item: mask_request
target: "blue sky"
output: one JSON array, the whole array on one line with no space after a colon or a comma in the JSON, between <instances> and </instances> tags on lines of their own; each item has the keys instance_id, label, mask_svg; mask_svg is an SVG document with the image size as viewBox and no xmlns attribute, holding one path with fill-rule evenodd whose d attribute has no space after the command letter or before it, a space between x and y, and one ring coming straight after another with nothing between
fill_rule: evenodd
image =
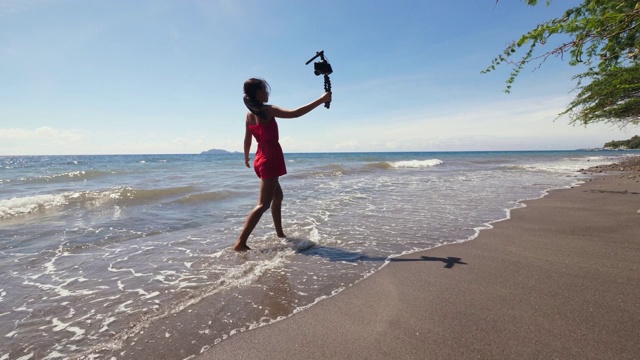
<instances>
[{"instance_id":1,"label":"blue sky","mask_svg":"<svg viewBox=\"0 0 640 360\"><path fill-rule=\"evenodd\" d=\"M517 0L397 1L330 0L322 1L279 0L0 0L0 155L196 153L212 148L242 151L245 110L242 100L242 84L248 77L264 77L272 87L270 103L292 109L314 100L323 93L323 79L304 63L322 49L332 65L333 102L330 109L320 107L301 119L279 119L281 144L286 152L525 150L571 149L602 146L605 141L629 138L635 134L600 124L586 128L569 125L567 117L554 120L574 95L572 76L581 70L568 66L568 60L550 59L540 69L525 68L510 94L503 93L509 67L486 75L480 73L507 44L537 24L556 16L582 1L564 0L532 8Z\"/></svg>"}]
</instances>

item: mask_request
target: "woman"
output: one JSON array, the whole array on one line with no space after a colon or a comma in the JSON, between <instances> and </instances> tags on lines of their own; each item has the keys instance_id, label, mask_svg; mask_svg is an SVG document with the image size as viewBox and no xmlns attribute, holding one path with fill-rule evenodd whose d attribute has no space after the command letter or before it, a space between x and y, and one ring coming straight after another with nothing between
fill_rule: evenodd
<instances>
[{"instance_id":1,"label":"woman","mask_svg":"<svg viewBox=\"0 0 640 360\"><path fill-rule=\"evenodd\" d=\"M281 221L281 206L283 198L283 193L278 180L279 176L286 174L286 168L283 153L279 143L278 127L275 118L296 118L306 114L320 105L331 100L331 93L327 92L315 101L294 110L289 110L266 104L269 98L269 86L267 82L261 79L251 78L244 83L244 101L249 111L246 116L246 128L244 142L245 165L249 168L249 155L253 135L256 139L258 147L254 161L254 169L261 181L259 200L257 205L250 213L238 240L234 246L235 251L246 251L251 249L246 244L249 236L265 211L271 207L272 214L276 231L278 237L286 237L283 231Z\"/></svg>"}]
</instances>

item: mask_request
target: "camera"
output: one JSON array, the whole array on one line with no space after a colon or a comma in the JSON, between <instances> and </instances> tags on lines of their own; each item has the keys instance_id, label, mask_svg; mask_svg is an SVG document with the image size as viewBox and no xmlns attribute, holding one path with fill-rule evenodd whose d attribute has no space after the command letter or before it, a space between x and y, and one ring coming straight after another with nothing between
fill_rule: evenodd
<instances>
[{"instance_id":1,"label":"camera","mask_svg":"<svg viewBox=\"0 0 640 360\"><path fill-rule=\"evenodd\" d=\"M312 61L319 57L320 57L320 61L314 62L314 73L316 76L323 75L330 75L333 71L331 66L327 60L324 55L324 50L315 53L317 54L305 63L307 65Z\"/></svg>"},{"instance_id":2,"label":"camera","mask_svg":"<svg viewBox=\"0 0 640 360\"><path fill-rule=\"evenodd\" d=\"M317 76L324 75L324 86L325 92L331 92L331 82L329 76L333 71L331 66L327 60L324 55L324 51L323 50L316 52L316 55L307 61L306 64L307 65L320 56L320 61L314 62L314 74ZM330 106L330 102L326 102L324 106L328 109Z\"/></svg>"},{"instance_id":3,"label":"camera","mask_svg":"<svg viewBox=\"0 0 640 360\"><path fill-rule=\"evenodd\" d=\"M326 59L322 60L314 63L314 73L316 76L323 75L330 75L333 71L331 66Z\"/></svg>"}]
</instances>

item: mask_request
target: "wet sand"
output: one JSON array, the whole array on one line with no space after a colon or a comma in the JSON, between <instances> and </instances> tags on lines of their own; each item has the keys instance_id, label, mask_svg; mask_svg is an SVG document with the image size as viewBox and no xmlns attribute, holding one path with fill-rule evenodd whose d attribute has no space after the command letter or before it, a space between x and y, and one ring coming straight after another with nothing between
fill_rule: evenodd
<instances>
[{"instance_id":1,"label":"wet sand","mask_svg":"<svg viewBox=\"0 0 640 360\"><path fill-rule=\"evenodd\" d=\"M511 212L511 219L494 224L494 229L484 230L473 241L441 247L397 258L380 271L337 295L275 324L234 335L200 355L198 360L221 359L634 359L640 358L640 173L631 167L614 167L604 170L617 172L600 175L578 187L553 191L542 199L525 201L526 207Z\"/></svg>"}]
</instances>

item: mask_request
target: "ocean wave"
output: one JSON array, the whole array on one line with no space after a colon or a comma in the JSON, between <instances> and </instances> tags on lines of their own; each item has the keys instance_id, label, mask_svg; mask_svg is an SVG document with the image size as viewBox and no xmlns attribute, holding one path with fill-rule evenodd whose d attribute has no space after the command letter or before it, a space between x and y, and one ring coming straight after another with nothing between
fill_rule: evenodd
<instances>
[{"instance_id":1,"label":"ocean wave","mask_svg":"<svg viewBox=\"0 0 640 360\"><path fill-rule=\"evenodd\" d=\"M63 194L56 195L52 194L46 194L44 195L39 195L7 199L5 200L0 200L0 219L4 219L17 216L29 214L45 208L51 208L61 206L67 204L67 197Z\"/></svg>"},{"instance_id":2,"label":"ocean wave","mask_svg":"<svg viewBox=\"0 0 640 360\"><path fill-rule=\"evenodd\" d=\"M512 165L508 166L500 167L499 170L514 171L520 171L527 170L527 167L523 165Z\"/></svg>"},{"instance_id":3,"label":"ocean wave","mask_svg":"<svg viewBox=\"0 0 640 360\"><path fill-rule=\"evenodd\" d=\"M367 163L358 168L348 168L340 164L332 164L313 168L303 173L298 173L287 176L294 178L308 178L331 177L347 175L364 171L365 172L380 170L386 170L404 168L422 169L437 166L444 163L442 160L436 159L428 159L426 160L411 160L391 162L384 161Z\"/></svg>"},{"instance_id":4,"label":"ocean wave","mask_svg":"<svg viewBox=\"0 0 640 360\"><path fill-rule=\"evenodd\" d=\"M58 174L50 175L45 175L33 178L28 178L22 179L26 182L34 183L53 182L81 181L83 181L111 174L111 172L95 170L82 170L78 171L72 171Z\"/></svg>"},{"instance_id":5,"label":"ocean wave","mask_svg":"<svg viewBox=\"0 0 640 360\"><path fill-rule=\"evenodd\" d=\"M298 173L289 176L295 178L312 178L327 177L340 176L345 175L348 171L345 167L339 164L331 164L310 169L308 172Z\"/></svg>"},{"instance_id":6,"label":"ocean wave","mask_svg":"<svg viewBox=\"0 0 640 360\"><path fill-rule=\"evenodd\" d=\"M135 189L128 187L119 187L102 191L68 192L57 194L47 194L12 198L10 199L0 200L0 220L33 213L45 209L60 207L77 204L92 207L99 207L105 205L130 206L150 203L186 194L195 191L194 186L177 187L157 189Z\"/></svg>"},{"instance_id":7,"label":"ocean wave","mask_svg":"<svg viewBox=\"0 0 640 360\"><path fill-rule=\"evenodd\" d=\"M174 201L174 202L182 204L188 204L206 202L222 200L234 197L238 193L230 191L214 191L212 192L208 192L189 194L179 199Z\"/></svg>"},{"instance_id":8,"label":"ocean wave","mask_svg":"<svg viewBox=\"0 0 640 360\"><path fill-rule=\"evenodd\" d=\"M387 162L373 162L375 163L371 163L364 165L365 169L380 169L384 170L393 168L393 166L391 163Z\"/></svg>"},{"instance_id":9,"label":"ocean wave","mask_svg":"<svg viewBox=\"0 0 640 360\"><path fill-rule=\"evenodd\" d=\"M470 164L486 165L499 164L507 164L512 162L512 160L511 159L499 158L492 158L490 159L473 159L466 161Z\"/></svg>"},{"instance_id":10,"label":"ocean wave","mask_svg":"<svg viewBox=\"0 0 640 360\"><path fill-rule=\"evenodd\" d=\"M388 163L394 168L427 168L432 167L443 164L443 161L436 159L428 159L426 160L416 160L400 161Z\"/></svg>"},{"instance_id":11,"label":"ocean wave","mask_svg":"<svg viewBox=\"0 0 640 360\"><path fill-rule=\"evenodd\" d=\"M552 162L548 162L530 163L523 166L528 170L548 173L569 175L574 174L582 169L600 165L608 164L614 162L615 158L604 156L591 156L587 157L568 157Z\"/></svg>"},{"instance_id":12,"label":"ocean wave","mask_svg":"<svg viewBox=\"0 0 640 360\"><path fill-rule=\"evenodd\" d=\"M88 200L98 199L107 197L112 200L118 205L137 205L156 201L189 193L194 191L196 187L190 186L180 186L182 187L177 187L154 189L135 189L128 187L122 187L109 190L105 192L91 192L83 193L84 197Z\"/></svg>"},{"instance_id":13,"label":"ocean wave","mask_svg":"<svg viewBox=\"0 0 640 360\"><path fill-rule=\"evenodd\" d=\"M602 155L604 156L591 156L583 157L585 156L579 157L570 157L566 158L566 160L573 161L613 161L617 158L615 157L606 156Z\"/></svg>"},{"instance_id":14,"label":"ocean wave","mask_svg":"<svg viewBox=\"0 0 640 360\"><path fill-rule=\"evenodd\" d=\"M68 165L74 165L87 164L87 162L86 161L76 160L69 160L64 162L63 163L63 164Z\"/></svg>"}]
</instances>

